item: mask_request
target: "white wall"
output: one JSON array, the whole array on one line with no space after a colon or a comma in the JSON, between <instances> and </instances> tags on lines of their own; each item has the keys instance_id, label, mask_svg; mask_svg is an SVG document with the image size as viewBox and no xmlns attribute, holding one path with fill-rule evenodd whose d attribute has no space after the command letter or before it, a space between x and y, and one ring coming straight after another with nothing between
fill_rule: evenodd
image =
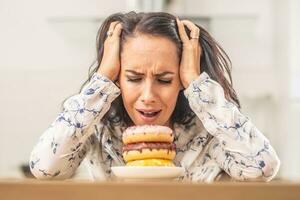
<instances>
[{"instance_id":1,"label":"white wall","mask_svg":"<svg viewBox=\"0 0 300 200\"><path fill-rule=\"evenodd\" d=\"M18 176L16 169L19 164L28 162L29 155L34 144L42 133L55 118L59 110L61 102L67 97L77 92L80 86L87 77L88 68L95 56L95 42L96 32L100 24L99 17L126 9L124 1L120 0L116 1L94 0L85 1L81 0L48 1L32 0L23 1L19 0L0 0L0 69L0 90L1 94L0 103L1 107L0 118L1 129L0 152L0 176Z\"/></svg>"},{"instance_id":2,"label":"white wall","mask_svg":"<svg viewBox=\"0 0 300 200\"><path fill-rule=\"evenodd\" d=\"M276 12L274 21L275 33L275 38L274 42L275 46L275 66L278 71L277 77L278 83L277 87L278 89L278 93L279 111L277 117L278 130L276 133L279 144L279 151L282 162L281 173L283 177L290 179L299 180L300 178L300 146L299 148L300 140L299 127L300 105L300 92L299 88L300 82L300 40L300 1L294 0L286 1L282 0L278 0L274 6Z\"/></svg>"}]
</instances>

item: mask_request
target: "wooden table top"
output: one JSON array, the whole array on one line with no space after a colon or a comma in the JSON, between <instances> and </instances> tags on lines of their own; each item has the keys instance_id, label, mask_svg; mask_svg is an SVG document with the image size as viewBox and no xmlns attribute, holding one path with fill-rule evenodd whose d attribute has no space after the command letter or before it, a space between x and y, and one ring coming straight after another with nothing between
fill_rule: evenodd
<instances>
[{"instance_id":1,"label":"wooden table top","mask_svg":"<svg viewBox=\"0 0 300 200\"><path fill-rule=\"evenodd\" d=\"M87 200L100 199L111 200L109 199L124 200L179 200L184 199L192 200L196 199L215 200L213 199L232 200L238 199L247 200L277 200L281 199L288 200L300 200L300 183L292 182L276 181L267 183L251 182L220 182L208 184L204 183L190 183L168 182L95 182L74 180L58 181L42 181L33 179L25 180L14 180L8 179L6 180L0 180L0 200L14 200L18 199L27 200L57 200L61 199L68 200L86 199Z\"/></svg>"}]
</instances>

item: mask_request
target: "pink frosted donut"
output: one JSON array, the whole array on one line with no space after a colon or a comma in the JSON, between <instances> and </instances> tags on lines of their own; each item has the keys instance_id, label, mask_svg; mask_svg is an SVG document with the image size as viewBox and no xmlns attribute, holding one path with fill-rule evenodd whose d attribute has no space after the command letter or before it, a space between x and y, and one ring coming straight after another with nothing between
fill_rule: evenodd
<instances>
[{"instance_id":1,"label":"pink frosted donut","mask_svg":"<svg viewBox=\"0 0 300 200\"><path fill-rule=\"evenodd\" d=\"M156 125L144 125L142 126L132 126L126 129L123 133L123 137L122 137L124 145L125 144L141 142L167 142L172 143L174 139L173 130L166 126Z\"/></svg>"}]
</instances>

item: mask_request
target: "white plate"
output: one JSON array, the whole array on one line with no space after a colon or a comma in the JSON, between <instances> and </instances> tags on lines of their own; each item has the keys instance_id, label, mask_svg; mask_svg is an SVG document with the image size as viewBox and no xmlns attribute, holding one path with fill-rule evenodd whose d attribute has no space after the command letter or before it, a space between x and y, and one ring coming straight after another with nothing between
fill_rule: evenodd
<instances>
[{"instance_id":1,"label":"white plate","mask_svg":"<svg viewBox=\"0 0 300 200\"><path fill-rule=\"evenodd\" d=\"M120 178L121 179L144 179L142 180L149 179L153 180L156 179L173 179L183 175L184 171L184 167L176 167L150 166L118 166L116 167L111 167L112 171L116 177Z\"/></svg>"}]
</instances>

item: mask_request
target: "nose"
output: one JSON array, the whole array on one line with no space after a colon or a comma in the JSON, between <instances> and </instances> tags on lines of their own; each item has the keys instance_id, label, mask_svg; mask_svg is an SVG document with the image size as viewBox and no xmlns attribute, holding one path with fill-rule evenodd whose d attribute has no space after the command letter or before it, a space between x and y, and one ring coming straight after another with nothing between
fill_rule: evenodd
<instances>
[{"instance_id":1,"label":"nose","mask_svg":"<svg viewBox=\"0 0 300 200\"><path fill-rule=\"evenodd\" d=\"M152 104L156 102L156 99L155 90L152 83L149 80L148 82L146 81L143 88L142 87L141 100L144 104Z\"/></svg>"}]
</instances>

